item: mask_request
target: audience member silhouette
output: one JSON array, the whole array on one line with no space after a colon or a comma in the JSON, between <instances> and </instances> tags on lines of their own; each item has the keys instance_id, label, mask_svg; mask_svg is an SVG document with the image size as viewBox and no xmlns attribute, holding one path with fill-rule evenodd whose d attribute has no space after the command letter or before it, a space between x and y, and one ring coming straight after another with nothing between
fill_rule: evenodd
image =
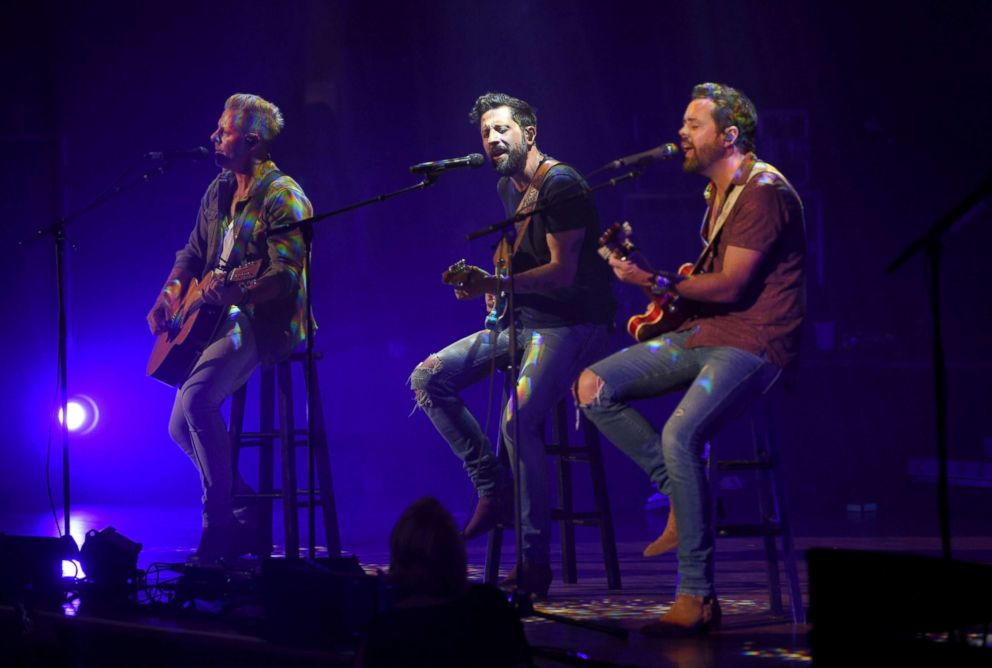
<instances>
[{"instance_id":1,"label":"audience member silhouette","mask_svg":"<svg viewBox=\"0 0 992 668\"><path fill-rule=\"evenodd\" d=\"M467 558L463 539L451 514L435 498L425 497L415 502L404 511L391 532L389 576L398 594L396 605L375 618L369 627L356 661L360 668L411 666L446 667L450 666L503 667L531 666L530 654L521 622L502 592L490 585L469 585L467 578Z\"/></svg>"}]
</instances>

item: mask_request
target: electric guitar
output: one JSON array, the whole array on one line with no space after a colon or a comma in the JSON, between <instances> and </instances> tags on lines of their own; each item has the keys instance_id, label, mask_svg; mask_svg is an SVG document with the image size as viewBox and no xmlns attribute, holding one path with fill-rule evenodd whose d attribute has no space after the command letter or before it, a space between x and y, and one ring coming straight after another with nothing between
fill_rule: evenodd
<instances>
[{"instance_id":1,"label":"electric guitar","mask_svg":"<svg viewBox=\"0 0 992 668\"><path fill-rule=\"evenodd\" d=\"M169 314L166 331L158 335L148 362L146 374L169 385L179 386L186 381L193 366L204 349L209 343L228 312L229 306L211 305L203 302L202 293L219 280L226 284L250 284L260 275L263 261L259 259L240 266L226 273L217 271L208 274L201 282L194 278L188 286L174 313Z\"/></svg>"},{"instance_id":2,"label":"electric guitar","mask_svg":"<svg viewBox=\"0 0 992 668\"><path fill-rule=\"evenodd\" d=\"M632 316L627 322L627 332L639 343L676 329L692 315L691 306L674 291L667 291L661 294L654 294L648 287L642 287L650 301L644 314ZM612 257L625 260L639 251L632 241L632 226L627 221L611 225L600 237L598 253L607 261ZM707 254L705 250L696 263L685 263L679 267L677 275L684 277L700 272Z\"/></svg>"},{"instance_id":3,"label":"electric guitar","mask_svg":"<svg viewBox=\"0 0 992 668\"><path fill-rule=\"evenodd\" d=\"M445 284L457 287L464 287L476 277L485 278L485 273L479 268L471 265L467 265L464 258L449 267L442 275L442 280ZM505 330L504 316L506 315L508 298L506 292L501 290L499 294L495 295L495 303L485 318L484 327L495 332ZM505 259L501 264L498 260L495 269L495 273L501 280L506 274Z\"/></svg>"}]
</instances>

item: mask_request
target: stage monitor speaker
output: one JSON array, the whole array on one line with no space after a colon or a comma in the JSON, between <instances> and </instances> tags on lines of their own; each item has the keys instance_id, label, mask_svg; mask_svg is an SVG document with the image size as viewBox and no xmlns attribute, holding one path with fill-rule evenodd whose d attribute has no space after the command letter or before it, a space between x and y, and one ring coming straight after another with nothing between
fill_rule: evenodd
<instances>
[{"instance_id":1,"label":"stage monitor speaker","mask_svg":"<svg viewBox=\"0 0 992 668\"><path fill-rule=\"evenodd\" d=\"M0 600L10 603L21 602L44 607L57 606L63 598L62 561L78 558L78 548L70 535L62 537L16 536L0 534Z\"/></svg>"},{"instance_id":2,"label":"stage monitor speaker","mask_svg":"<svg viewBox=\"0 0 992 668\"><path fill-rule=\"evenodd\" d=\"M925 556L882 552L815 548L808 551L810 640L815 663L825 665L869 657L884 661L917 659L924 655L940 662L950 660L955 665L972 665L972 660L992 666L992 649L965 646L962 640L967 629L986 626L992 621L992 566ZM945 641L947 632L951 634L952 641Z\"/></svg>"}]
</instances>

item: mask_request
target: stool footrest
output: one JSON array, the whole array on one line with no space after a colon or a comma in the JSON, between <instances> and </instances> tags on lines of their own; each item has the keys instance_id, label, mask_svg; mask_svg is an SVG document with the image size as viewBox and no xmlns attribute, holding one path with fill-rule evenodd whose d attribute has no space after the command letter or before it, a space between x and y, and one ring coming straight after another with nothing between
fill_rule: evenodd
<instances>
[{"instance_id":1,"label":"stool footrest","mask_svg":"<svg viewBox=\"0 0 992 668\"><path fill-rule=\"evenodd\" d=\"M593 453L589 448L585 447L551 445L545 448L546 454L549 456L561 457L568 461L581 461L588 462Z\"/></svg>"},{"instance_id":2,"label":"stool footrest","mask_svg":"<svg viewBox=\"0 0 992 668\"><path fill-rule=\"evenodd\" d=\"M783 529L781 525L777 524L742 524L738 525L730 525L718 526L716 529L716 534L721 537L750 537L779 536L783 534Z\"/></svg>"},{"instance_id":3,"label":"stool footrest","mask_svg":"<svg viewBox=\"0 0 992 668\"><path fill-rule=\"evenodd\" d=\"M740 470L771 470L773 467L773 462L769 460L727 460L716 462L716 468L721 471Z\"/></svg>"},{"instance_id":4,"label":"stool footrest","mask_svg":"<svg viewBox=\"0 0 992 668\"><path fill-rule=\"evenodd\" d=\"M266 439L268 440L281 438L283 434L279 431L247 431L241 432L240 436L239 447L248 447L258 445L257 441L261 439ZM303 429L294 429L289 435L295 438L303 436L307 436L307 431Z\"/></svg>"},{"instance_id":5,"label":"stool footrest","mask_svg":"<svg viewBox=\"0 0 992 668\"><path fill-rule=\"evenodd\" d=\"M238 500L263 499L278 499L282 498L283 494L281 490L274 490L270 492L247 494L238 494L232 495L232 498ZM300 489L296 491L296 496L309 496L310 491L306 489ZM315 496L319 498L320 496L320 491L318 488L315 492Z\"/></svg>"},{"instance_id":6,"label":"stool footrest","mask_svg":"<svg viewBox=\"0 0 992 668\"><path fill-rule=\"evenodd\" d=\"M563 521L579 525L598 526L602 520L601 514L597 512L586 512L582 513L576 512L567 512L560 509L552 509L551 514L552 521L558 522Z\"/></svg>"}]
</instances>

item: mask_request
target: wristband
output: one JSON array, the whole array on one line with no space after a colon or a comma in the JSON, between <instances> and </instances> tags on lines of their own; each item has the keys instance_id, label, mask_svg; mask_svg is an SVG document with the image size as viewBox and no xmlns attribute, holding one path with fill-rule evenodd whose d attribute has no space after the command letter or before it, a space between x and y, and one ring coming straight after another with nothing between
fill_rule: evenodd
<instances>
[{"instance_id":1,"label":"wristband","mask_svg":"<svg viewBox=\"0 0 992 668\"><path fill-rule=\"evenodd\" d=\"M674 291L675 285L685 279L681 276L675 276L671 278L667 275L660 273L654 273L651 277L651 281L650 290L652 294L659 295Z\"/></svg>"}]
</instances>

